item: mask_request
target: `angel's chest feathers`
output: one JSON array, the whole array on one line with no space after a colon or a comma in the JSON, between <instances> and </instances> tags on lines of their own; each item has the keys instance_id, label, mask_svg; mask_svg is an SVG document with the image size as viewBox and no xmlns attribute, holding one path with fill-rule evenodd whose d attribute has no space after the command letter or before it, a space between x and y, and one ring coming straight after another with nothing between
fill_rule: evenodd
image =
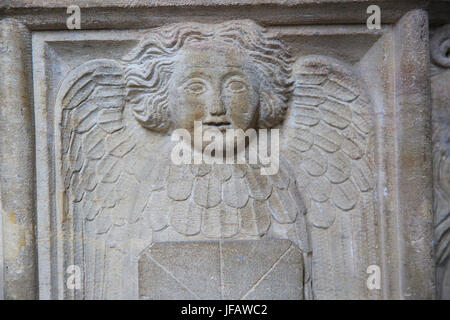
<instances>
[{"instance_id":1,"label":"angel's chest feathers","mask_svg":"<svg viewBox=\"0 0 450 320\"><path fill-rule=\"evenodd\" d=\"M176 165L159 162L144 179L140 189L148 191L142 211L142 220L147 222L153 231L153 241L165 241L215 239L248 239L264 237L288 238L298 216L304 213L304 206L297 188L295 181L285 166L281 165L278 173L271 176L262 176L260 170L257 166L247 165Z\"/></svg>"}]
</instances>

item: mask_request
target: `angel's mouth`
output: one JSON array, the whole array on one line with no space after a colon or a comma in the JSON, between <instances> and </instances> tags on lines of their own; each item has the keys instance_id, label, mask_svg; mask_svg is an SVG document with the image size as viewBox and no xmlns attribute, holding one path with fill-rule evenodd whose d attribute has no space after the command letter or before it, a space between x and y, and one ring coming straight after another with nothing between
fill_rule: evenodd
<instances>
[{"instance_id":1,"label":"angel's mouth","mask_svg":"<svg viewBox=\"0 0 450 320\"><path fill-rule=\"evenodd\" d=\"M204 121L202 124L205 130L206 129L215 128L221 130L225 130L231 128L231 124L230 122L225 120L226 121Z\"/></svg>"}]
</instances>

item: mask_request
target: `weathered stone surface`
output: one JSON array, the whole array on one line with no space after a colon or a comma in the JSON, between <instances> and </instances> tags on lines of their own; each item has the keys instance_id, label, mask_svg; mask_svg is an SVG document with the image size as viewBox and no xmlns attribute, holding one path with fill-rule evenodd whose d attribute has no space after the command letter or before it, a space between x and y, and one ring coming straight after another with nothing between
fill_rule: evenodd
<instances>
[{"instance_id":1,"label":"weathered stone surface","mask_svg":"<svg viewBox=\"0 0 450 320\"><path fill-rule=\"evenodd\" d=\"M288 299L299 300L303 299L303 256L297 246L288 240L252 240L250 241L226 241L178 242L156 243L143 253L139 261L139 299L270 299Z\"/></svg>"},{"instance_id":2,"label":"weathered stone surface","mask_svg":"<svg viewBox=\"0 0 450 320\"><path fill-rule=\"evenodd\" d=\"M0 113L0 205L2 236L0 242L2 246L0 262L2 261L0 283L0 288L5 299L37 299L37 261L35 223L36 219L34 198L35 188L35 170L33 119L31 84L31 70L30 33L23 25L13 20L5 19L0 22L0 98L1 102Z\"/></svg>"},{"instance_id":3,"label":"weathered stone surface","mask_svg":"<svg viewBox=\"0 0 450 320\"><path fill-rule=\"evenodd\" d=\"M387 24L395 23L407 11L419 8L425 8L429 2L421 0L256 0L168 0L152 1L140 0L136 1L108 0L90 0L78 4L83 11L83 29L125 29L148 28L181 21L192 20L204 22L220 21L224 19L251 19L265 25L275 25L342 24L354 23L365 24L367 19L367 6L374 4L383 8L383 20ZM0 5L0 14L14 13L15 18L33 30L66 30L66 8L74 3L69 0L54 1L38 0L5 0ZM433 1L432 9L437 8L433 12L442 20L448 23L449 19L440 5L446 0Z\"/></svg>"},{"instance_id":4,"label":"weathered stone surface","mask_svg":"<svg viewBox=\"0 0 450 320\"><path fill-rule=\"evenodd\" d=\"M397 25L394 38L398 40L395 58L397 71L403 75L395 81L396 91L396 106L397 126L399 124L397 150L398 159L397 170L397 183L404 188L398 195L398 206L400 222L399 231L403 240L399 251L399 258L402 264L401 271L402 284L401 295L407 299L429 299L435 297L434 267L432 263L432 250L429 244L432 240L432 172L431 149L431 111L430 104L429 65L429 50L428 41L424 41L428 36L428 18L425 11L418 10L406 14Z\"/></svg>"},{"instance_id":5,"label":"weathered stone surface","mask_svg":"<svg viewBox=\"0 0 450 320\"><path fill-rule=\"evenodd\" d=\"M446 296L448 271L448 116L447 27L436 30L429 46L428 17L435 25L447 20L437 9L446 7L445 1L350 0L172 1L92 1L81 4L81 30L66 30L66 1L9 1L0 5L0 17L15 17L1 20L0 59L0 96L7 106L0 109L0 198L2 219L0 225L0 285L4 298L79 299L223 299L429 299ZM237 148L237 143L224 135L226 129L256 130L279 129L279 166L275 175L262 175L266 164L175 164L171 153L175 145L170 136L178 128L195 135L194 120L202 123L206 136L217 130L225 143ZM369 30L366 26L368 4L381 5L382 29ZM80 289L67 287L68 271L73 265L80 270ZM183 153L197 154L208 149L207 144L184 143ZM372 288L368 282L372 268L380 271L381 282ZM432 159L430 74L433 93L433 155ZM433 222L437 278L436 284L433 257ZM429 50L436 65L429 70ZM434 222L432 214L434 177Z\"/></svg>"}]
</instances>

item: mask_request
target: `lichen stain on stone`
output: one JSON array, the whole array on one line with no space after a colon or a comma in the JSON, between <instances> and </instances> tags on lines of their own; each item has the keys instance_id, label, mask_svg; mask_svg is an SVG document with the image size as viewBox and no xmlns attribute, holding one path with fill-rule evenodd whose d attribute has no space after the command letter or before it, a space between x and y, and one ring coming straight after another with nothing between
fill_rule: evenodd
<instances>
[{"instance_id":1,"label":"lichen stain on stone","mask_svg":"<svg viewBox=\"0 0 450 320\"><path fill-rule=\"evenodd\" d=\"M26 234L24 226L17 223L16 215L13 211L7 214L5 226L5 248L4 252L6 261L14 261L18 259L19 253L21 248L26 246Z\"/></svg>"},{"instance_id":2,"label":"lichen stain on stone","mask_svg":"<svg viewBox=\"0 0 450 320\"><path fill-rule=\"evenodd\" d=\"M11 211L8 215L8 222L15 224L17 224L16 218L14 213L12 212Z\"/></svg>"}]
</instances>

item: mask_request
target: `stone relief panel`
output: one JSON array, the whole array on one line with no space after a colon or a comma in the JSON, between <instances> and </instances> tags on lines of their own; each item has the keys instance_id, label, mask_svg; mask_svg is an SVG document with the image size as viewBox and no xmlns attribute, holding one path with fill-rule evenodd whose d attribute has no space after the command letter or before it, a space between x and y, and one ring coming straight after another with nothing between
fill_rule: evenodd
<instances>
[{"instance_id":1,"label":"stone relief panel","mask_svg":"<svg viewBox=\"0 0 450 320\"><path fill-rule=\"evenodd\" d=\"M449 299L449 170L448 151L449 35L447 1L395 0L373 0L381 7L381 29L370 30L367 25L367 1L241 1L189 2L176 0L127 4L114 0L80 2L82 30L68 30L65 8L73 3L68 0L31 2L27 0L0 5L0 255L0 299L159 299L163 298L310 299ZM202 163L176 164L172 154L180 144L172 138L178 132L218 137L246 162L220 164ZM264 161L248 163L253 145L268 130L269 153L280 148L275 174L264 175L268 167ZM211 145L182 142L183 154L204 153ZM241 151L239 142L224 133L234 129L249 133Z\"/></svg>"},{"instance_id":2,"label":"stone relief panel","mask_svg":"<svg viewBox=\"0 0 450 320\"><path fill-rule=\"evenodd\" d=\"M447 54L450 48L450 25L446 25L434 31L430 44L431 54L434 63L431 76L433 109L433 174L434 196L434 239L436 266L436 277L438 298L445 299L450 299L450 265L449 261L450 243L450 161L449 157L450 149L450 78L450 59Z\"/></svg>"},{"instance_id":3,"label":"stone relief panel","mask_svg":"<svg viewBox=\"0 0 450 320\"><path fill-rule=\"evenodd\" d=\"M336 59L320 55L303 56L252 21L240 20L215 24L181 23L135 33L117 48L125 54L97 54L98 58L65 69L68 73L43 66L37 71L38 77L55 71L60 79L56 92L43 88L43 100L54 101L53 122L48 125L54 147L54 189L57 196L53 206L45 209L56 214L56 229L60 237L57 262L64 271L69 264L82 267L83 289L76 291L64 290L64 298L139 298L139 279L151 278L151 274L141 275L138 267L141 254L154 243L213 241L223 242L290 240L301 252L301 295L293 293L296 298L368 298L366 267L378 263L377 215L375 209L375 151L373 106L365 84L356 67ZM280 170L274 175L260 175L261 165L174 165L169 157L173 144L169 135L174 129L183 128L192 133L195 119L207 127L248 129L279 128L281 132ZM47 43L47 55L63 56L61 47ZM84 51L94 45L86 40Z\"/></svg>"}]
</instances>

